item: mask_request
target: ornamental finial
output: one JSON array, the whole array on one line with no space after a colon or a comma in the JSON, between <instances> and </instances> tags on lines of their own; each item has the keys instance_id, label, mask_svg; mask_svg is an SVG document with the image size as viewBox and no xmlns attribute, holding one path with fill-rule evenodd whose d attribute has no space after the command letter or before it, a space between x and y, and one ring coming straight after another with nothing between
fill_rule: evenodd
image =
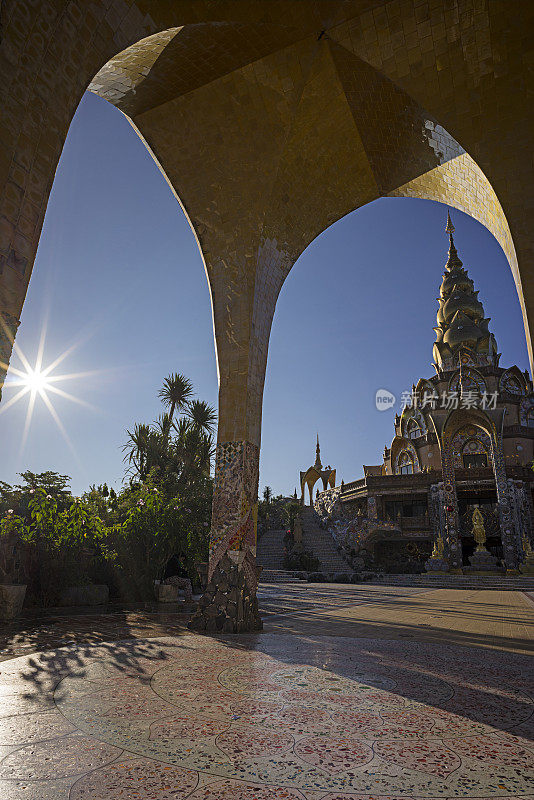
<instances>
[{"instance_id":1,"label":"ornamental finial","mask_svg":"<svg viewBox=\"0 0 534 800\"><path fill-rule=\"evenodd\" d=\"M455 229L451 219L449 210L447 210L447 219L446 232L450 234L454 233Z\"/></svg>"}]
</instances>

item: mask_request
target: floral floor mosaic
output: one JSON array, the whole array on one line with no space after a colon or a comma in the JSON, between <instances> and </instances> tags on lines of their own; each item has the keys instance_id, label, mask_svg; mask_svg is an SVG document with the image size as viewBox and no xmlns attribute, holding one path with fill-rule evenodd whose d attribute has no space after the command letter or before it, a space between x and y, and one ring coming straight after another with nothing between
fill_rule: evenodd
<instances>
[{"instance_id":1,"label":"floral floor mosaic","mask_svg":"<svg viewBox=\"0 0 534 800\"><path fill-rule=\"evenodd\" d=\"M82 655L76 647L16 659L0 664L0 797L4 800L183 800L393 800L453 798L534 800L534 670L526 655L417 642L265 634L260 636L212 638L188 635L93 647Z\"/></svg>"}]
</instances>

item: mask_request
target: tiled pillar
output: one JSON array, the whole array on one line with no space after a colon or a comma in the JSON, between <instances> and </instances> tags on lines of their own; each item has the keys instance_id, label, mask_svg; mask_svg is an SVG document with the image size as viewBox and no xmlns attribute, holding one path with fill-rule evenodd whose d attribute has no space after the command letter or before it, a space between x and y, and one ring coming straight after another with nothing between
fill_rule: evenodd
<instances>
[{"instance_id":1,"label":"tiled pillar","mask_svg":"<svg viewBox=\"0 0 534 800\"><path fill-rule=\"evenodd\" d=\"M193 630L244 632L261 628L256 593L260 571L255 562L262 402L269 336L276 299L286 273L280 267L281 262L273 249L269 248L269 258L265 258L265 248L260 248L253 281L235 283L232 291L220 292L215 285L213 308L219 372L219 418L207 588L189 624ZM212 286L218 271L213 270ZM219 304L218 297L223 297L224 303Z\"/></svg>"},{"instance_id":2,"label":"tiled pillar","mask_svg":"<svg viewBox=\"0 0 534 800\"><path fill-rule=\"evenodd\" d=\"M519 561L518 550L515 541L515 529L512 510L513 499L508 484L501 439L494 430L491 436L491 452L496 486L498 510L504 559L507 570L517 571Z\"/></svg>"},{"instance_id":3,"label":"tiled pillar","mask_svg":"<svg viewBox=\"0 0 534 800\"><path fill-rule=\"evenodd\" d=\"M451 444L451 436L444 436L442 447L443 500L447 553L450 570L459 571L462 567L462 553L459 529L459 518L453 455Z\"/></svg>"},{"instance_id":4,"label":"tiled pillar","mask_svg":"<svg viewBox=\"0 0 534 800\"><path fill-rule=\"evenodd\" d=\"M367 516L369 519L376 520L378 519L377 500L376 496L368 496L367 501Z\"/></svg>"}]
</instances>

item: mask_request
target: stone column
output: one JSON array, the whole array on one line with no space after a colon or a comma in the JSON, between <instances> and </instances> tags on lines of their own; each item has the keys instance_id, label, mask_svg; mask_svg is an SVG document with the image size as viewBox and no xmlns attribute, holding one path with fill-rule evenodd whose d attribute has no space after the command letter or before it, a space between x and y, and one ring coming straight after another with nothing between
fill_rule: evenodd
<instances>
[{"instance_id":1,"label":"stone column","mask_svg":"<svg viewBox=\"0 0 534 800\"><path fill-rule=\"evenodd\" d=\"M497 504L505 564L508 571L516 571L519 563L518 551L515 541L515 534L512 510L512 499L507 479L501 438L496 431L492 431L491 440L491 451L497 496Z\"/></svg>"}]
</instances>

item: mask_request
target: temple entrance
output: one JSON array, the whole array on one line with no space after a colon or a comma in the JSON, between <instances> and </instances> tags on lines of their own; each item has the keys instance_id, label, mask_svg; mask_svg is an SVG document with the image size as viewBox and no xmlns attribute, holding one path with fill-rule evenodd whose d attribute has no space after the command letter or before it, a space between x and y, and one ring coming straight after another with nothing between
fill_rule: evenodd
<instances>
[{"instance_id":1,"label":"temple entrance","mask_svg":"<svg viewBox=\"0 0 534 800\"><path fill-rule=\"evenodd\" d=\"M498 561L500 567L502 564L504 555L501 536L497 504L496 488L489 488L485 490L480 490L470 493L458 491L458 506L460 526L460 532L462 555L462 562L464 567L470 567L470 558L476 550L476 544L472 533L473 523L473 512L477 506L483 515L485 532L487 537L485 547Z\"/></svg>"}]
</instances>

